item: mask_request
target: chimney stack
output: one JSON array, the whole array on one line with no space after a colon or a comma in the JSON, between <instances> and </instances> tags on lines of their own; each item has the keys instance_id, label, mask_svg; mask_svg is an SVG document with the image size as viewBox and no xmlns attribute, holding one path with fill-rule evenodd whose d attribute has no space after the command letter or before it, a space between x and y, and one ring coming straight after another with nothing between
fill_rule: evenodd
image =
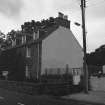
<instances>
[{"instance_id":1,"label":"chimney stack","mask_svg":"<svg viewBox=\"0 0 105 105\"><path fill-rule=\"evenodd\" d=\"M68 16L63 14L64 13L58 12L58 16L59 17L55 18L55 22L59 25L70 29L70 21L68 20Z\"/></svg>"},{"instance_id":2,"label":"chimney stack","mask_svg":"<svg viewBox=\"0 0 105 105\"><path fill-rule=\"evenodd\" d=\"M64 14L60 12L58 13L58 17L63 19L64 18Z\"/></svg>"},{"instance_id":3,"label":"chimney stack","mask_svg":"<svg viewBox=\"0 0 105 105\"><path fill-rule=\"evenodd\" d=\"M65 14L63 18L66 20L68 20L68 16L66 15Z\"/></svg>"}]
</instances>

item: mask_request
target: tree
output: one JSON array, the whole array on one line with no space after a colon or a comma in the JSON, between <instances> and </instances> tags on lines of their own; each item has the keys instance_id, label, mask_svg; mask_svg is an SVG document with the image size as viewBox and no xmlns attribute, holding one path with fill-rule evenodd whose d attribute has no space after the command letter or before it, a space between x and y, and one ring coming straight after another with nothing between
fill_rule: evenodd
<instances>
[{"instance_id":1,"label":"tree","mask_svg":"<svg viewBox=\"0 0 105 105\"><path fill-rule=\"evenodd\" d=\"M18 31L12 30L9 32L8 31L7 38L10 39L15 40L17 32Z\"/></svg>"},{"instance_id":2,"label":"tree","mask_svg":"<svg viewBox=\"0 0 105 105\"><path fill-rule=\"evenodd\" d=\"M100 65L99 66L105 65L105 45L103 45L101 46L94 51L96 52L92 52L89 54L87 54L87 64L90 65L98 65L96 66Z\"/></svg>"},{"instance_id":3,"label":"tree","mask_svg":"<svg viewBox=\"0 0 105 105\"><path fill-rule=\"evenodd\" d=\"M105 45L103 45L101 46L94 51L95 52L88 53L86 58L87 58L86 62L87 60L87 64L88 66L90 71L88 72L92 73L96 73L97 71L97 73L102 70L102 66L105 65Z\"/></svg>"},{"instance_id":4,"label":"tree","mask_svg":"<svg viewBox=\"0 0 105 105\"><path fill-rule=\"evenodd\" d=\"M19 81L23 81L25 77L25 59L21 52L19 52L19 49L14 48L10 50L8 50L1 52L0 59L0 71L8 71L9 72L8 77L9 80Z\"/></svg>"}]
</instances>

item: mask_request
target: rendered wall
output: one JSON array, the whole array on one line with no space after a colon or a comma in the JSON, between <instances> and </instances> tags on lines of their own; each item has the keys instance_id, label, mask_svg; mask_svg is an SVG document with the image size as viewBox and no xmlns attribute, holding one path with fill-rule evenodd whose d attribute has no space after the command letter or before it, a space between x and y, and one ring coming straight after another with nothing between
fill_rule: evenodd
<instances>
[{"instance_id":1,"label":"rendered wall","mask_svg":"<svg viewBox=\"0 0 105 105\"><path fill-rule=\"evenodd\" d=\"M83 54L82 49L81 47L72 33L69 29L62 27L60 27L50 35L44 40L43 39L42 48L42 72L44 72L45 68L63 68L68 64L70 68L79 68L83 67Z\"/></svg>"}]
</instances>

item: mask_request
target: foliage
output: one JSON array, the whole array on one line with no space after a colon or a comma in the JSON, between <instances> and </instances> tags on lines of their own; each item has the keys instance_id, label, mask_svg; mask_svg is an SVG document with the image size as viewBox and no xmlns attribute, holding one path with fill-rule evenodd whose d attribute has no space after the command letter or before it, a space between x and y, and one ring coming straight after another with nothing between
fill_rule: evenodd
<instances>
[{"instance_id":1,"label":"foliage","mask_svg":"<svg viewBox=\"0 0 105 105\"><path fill-rule=\"evenodd\" d=\"M10 39L15 40L17 32L18 31L12 30L9 32L8 31L7 38Z\"/></svg>"},{"instance_id":2,"label":"foliage","mask_svg":"<svg viewBox=\"0 0 105 105\"><path fill-rule=\"evenodd\" d=\"M25 61L24 63L25 60L23 56L22 57L21 53L17 53L17 49L11 49L13 50L4 51L1 53L0 60L0 70L3 71L8 71L9 72L8 76L9 80L16 80L17 81L25 79L24 78L24 73L25 75L24 70L25 70L24 65Z\"/></svg>"},{"instance_id":3,"label":"foliage","mask_svg":"<svg viewBox=\"0 0 105 105\"><path fill-rule=\"evenodd\" d=\"M5 44L6 40L5 42L5 34L0 31L0 49L4 48L2 47L5 46L6 42Z\"/></svg>"},{"instance_id":4,"label":"foliage","mask_svg":"<svg viewBox=\"0 0 105 105\"><path fill-rule=\"evenodd\" d=\"M2 35L1 36L3 36L3 37L0 37L0 47L1 49L6 49L8 47L12 45L12 40L15 40L16 37L15 36L16 35L16 31L15 30L12 30L10 32L9 31L7 35L5 35L2 33ZM3 35L4 35L4 36ZM4 38L5 37L5 38Z\"/></svg>"},{"instance_id":5,"label":"foliage","mask_svg":"<svg viewBox=\"0 0 105 105\"><path fill-rule=\"evenodd\" d=\"M87 57L87 63L88 67L89 75L99 75L99 71L100 72L102 73L103 71L102 70L102 66L105 65L105 45L103 45L101 46L95 50L95 51L90 53L90 55L88 52Z\"/></svg>"},{"instance_id":6,"label":"foliage","mask_svg":"<svg viewBox=\"0 0 105 105\"><path fill-rule=\"evenodd\" d=\"M87 64L90 65L101 66L105 65L105 45L102 45L102 46L95 50L95 52L91 52L90 54L87 54Z\"/></svg>"}]
</instances>

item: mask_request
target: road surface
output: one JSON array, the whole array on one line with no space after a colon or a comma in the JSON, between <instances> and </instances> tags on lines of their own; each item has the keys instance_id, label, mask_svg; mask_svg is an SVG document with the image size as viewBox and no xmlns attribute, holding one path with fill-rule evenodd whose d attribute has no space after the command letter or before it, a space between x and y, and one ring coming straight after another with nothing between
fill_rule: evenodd
<instances>
[{"instance_id":1,"label":"road surface","mask_svg":"<svg viewBox=\"0 0 105 105\"><path fill-rule=\"evenodd\" d=\"M14 91L9 91L4 89L0 89L0 105L97 105L95 104L88 103L82 102L81 102L70 100L69 101L67 100L55 99L50 96L44 95L37 96L39 95L33 96L21 93L13 92Z\"/></svg>"}]
</instances>

